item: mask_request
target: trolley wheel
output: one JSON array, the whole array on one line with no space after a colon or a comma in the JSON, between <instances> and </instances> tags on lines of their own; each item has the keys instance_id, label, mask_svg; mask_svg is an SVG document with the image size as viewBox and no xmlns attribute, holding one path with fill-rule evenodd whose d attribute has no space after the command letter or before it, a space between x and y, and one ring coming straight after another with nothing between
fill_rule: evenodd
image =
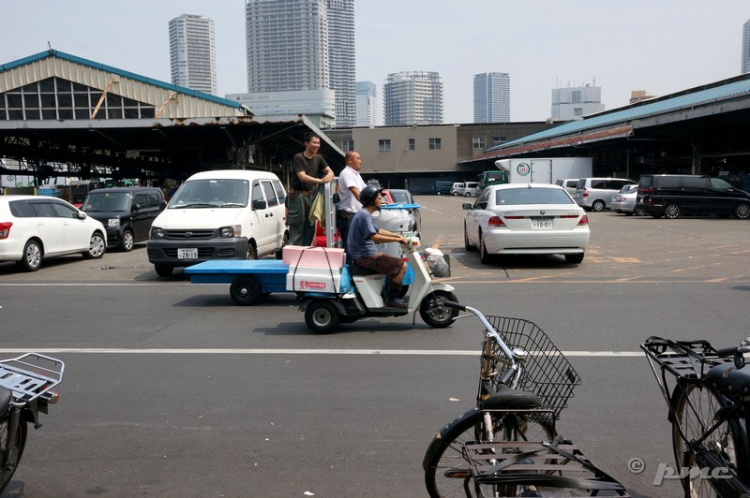
<instances>
[{"instance_id":1,"label":"trolley wheel","mask_svg":"<svg viewBox=\"0 0 750 498\"><path fill-rule=\"evenodd\" d=\"M305 321L308 327L316 334L327 334L333 332L338 327L340 320L340 316L335 306L328 300L319 299L314 301L309 304L305 312Z\"/></svg>"},{"instance_id":2,"label":"trolley wheel","mask_svg":"<svg viewBox=\"0 0 750 498\"><path fill-rule=\"evenodd\" d=\"M253 278L248 276L239 276L230 284L230 295L236 304L243 306L254 305L259 301L262 295L260 284Z\"/></svg>"}]
</instances>

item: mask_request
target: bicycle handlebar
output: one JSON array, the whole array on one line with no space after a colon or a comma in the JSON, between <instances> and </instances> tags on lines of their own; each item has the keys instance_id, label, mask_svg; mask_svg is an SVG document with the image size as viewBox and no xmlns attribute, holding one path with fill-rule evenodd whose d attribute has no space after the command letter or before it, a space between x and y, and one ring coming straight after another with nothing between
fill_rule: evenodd
<instances>
[{"instance_id":1,"label":"bicycle handlebar","mask_svg":"<svg viewBox=\"0 0 750 498\"><path fill-rule=\"evenodd\" d=\"M446 300L443 304L447 307L474 314L481 322L484 326L490 336L491 335L510 362L514 369L517 363L510 349L497 331L486 318L482 312L475 308L461 304L461 303Z\"/></svg>"}]
</instances>

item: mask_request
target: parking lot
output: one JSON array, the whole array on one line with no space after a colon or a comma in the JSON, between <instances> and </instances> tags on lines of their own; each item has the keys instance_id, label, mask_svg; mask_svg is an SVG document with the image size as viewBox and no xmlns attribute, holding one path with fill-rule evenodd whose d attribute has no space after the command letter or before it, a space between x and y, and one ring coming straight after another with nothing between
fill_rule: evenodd
<instances>
[{"instance_id":1,"label":"parking lot","mask_svg":"<svg viewBox=\"0 0 750 498\"><path fill-rule=\"evenodd\" d=\"M60 404L52 407L41 431L30 431L26 454L9 489L10 496L130 496L134 493L175 496L423 496L421 460L430 439L441 426L473 405L481 331L476 321L461 319L448 329L434 330L412 317L363 320L343 327L340 333L328 336L310 335L293 295L272 295L263 305L250 308L233 305L226 285L192 285L179 270L170 278L159 278L147 260L144 243L128 253L113 250L97 261L74 256L46 262L38 272L22 273L11 263L0 263L0 334L3 358L20 351L41 350L65 359L67 367ZM677 496L673 481L658 489L652 484L658 463L672 461L667 412L638 344L649 336L707 338L724 347L750 335L746 309L750 280L750 225L743 220L691 217L672 220L622 216L608 211L589 214L592 238L583 264L567 265L561 256L501 258L491 265L481 265L477 254L463 251L463 198L428 196L415 199L421 204L424 242L451 254L452 284L459 299L491 314L518 316L535 321L568 356L584 381L558 424L559 431L581 445L592 459L625 483L633 496ZM627 462L636 456L647 463L642 474L628 472Z\"/></svg>"}]
</instances>

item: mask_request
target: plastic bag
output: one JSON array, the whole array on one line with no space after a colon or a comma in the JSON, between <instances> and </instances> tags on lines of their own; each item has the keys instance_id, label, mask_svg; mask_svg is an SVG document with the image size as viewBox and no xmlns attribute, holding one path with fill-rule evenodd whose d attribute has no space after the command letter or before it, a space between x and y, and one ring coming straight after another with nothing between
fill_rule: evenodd
<instances>
[{"instance_id":1,"label":"plastic bag","mask_svg":"<svg viewBox=\"0 0 750 498\"><path fill-rule=\"evenodd\" d=\"M450 269L449 256L443 253L439 249L429 248L425 248L424 253L425 261L433 275L438 278L443 278L450 277Z\"/></svg>"}]
</instances>

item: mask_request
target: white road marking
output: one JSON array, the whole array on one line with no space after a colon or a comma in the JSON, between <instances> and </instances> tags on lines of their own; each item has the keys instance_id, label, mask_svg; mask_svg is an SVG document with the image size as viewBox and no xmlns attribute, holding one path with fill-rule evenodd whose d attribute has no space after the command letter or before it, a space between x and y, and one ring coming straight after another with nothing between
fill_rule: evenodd
<instances>
[{"instance_id":1,"label":"white road marking","mask_svg":"<svg viewBox=\"0 0 750 498\"><path fill-rule=\"evenodd\" d=\"M4 348L0 349L0 354L10 354L32 352L47 354L164 354L243 355L362 355L403 356L476 356L480 352L473 350L469 351L463 350L379 350L321 349L192 349L158 349L102 348ZM645 353L636 351L562 351L566 357L641 357Z\"/></svg>"}]
</instances>

